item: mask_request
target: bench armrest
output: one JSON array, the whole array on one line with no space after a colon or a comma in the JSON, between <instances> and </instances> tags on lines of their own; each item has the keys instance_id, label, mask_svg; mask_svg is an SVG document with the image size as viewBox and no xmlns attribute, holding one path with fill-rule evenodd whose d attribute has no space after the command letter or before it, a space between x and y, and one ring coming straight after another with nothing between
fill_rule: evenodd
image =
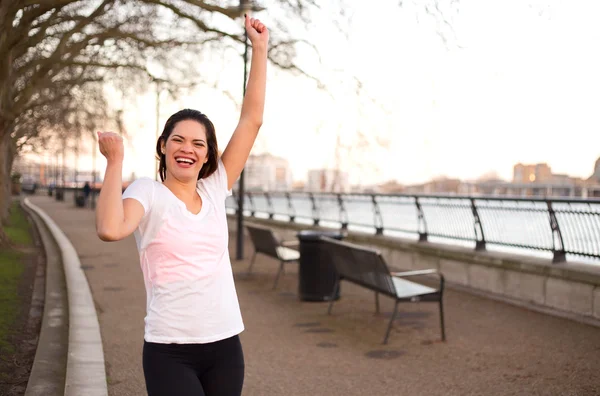
<instances>
[{"instance_id":1,"label":"bench armrest","mask_svg":"<svg viewBox=\"0 0 600 396\"><path fill-rule=\"evenodd\" d=\"M422 275L433 274L438 274L438 271L434 269L429 269L425 270L420 270L401 272L391 272L392 277L393 276L400 277L406 277Z\"/></svg>"},{"instance_id":2,"label":"bench armrest","mask_svg":"<svg viewBox=\"0 0 600 396\"><path fill-rule=\"evenodd\" d=\"M295 239L296 240L280 241L280 245L284 247L292 247L299 246L299 240Z\"/></svg>"},{"instance_id":3,"label":"bench armrest","mask_svg":"<svg viewBox=\"0 0 600 396\"><path fill-rule=\"evenodd\" d=\"M395 277L400 277L398 278L424 275L437 275L439 278L439 290L443 293L445 283L445 279L443 275L438 270L434 269L428 269L424 270L419 270L400 272L391 272L390 274Z\"/></svg>"}]
</instances>

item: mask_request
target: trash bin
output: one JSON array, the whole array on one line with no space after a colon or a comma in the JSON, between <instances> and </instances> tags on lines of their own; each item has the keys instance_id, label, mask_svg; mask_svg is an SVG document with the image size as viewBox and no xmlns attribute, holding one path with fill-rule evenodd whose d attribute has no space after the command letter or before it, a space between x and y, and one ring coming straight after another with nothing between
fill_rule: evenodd
<instances>
[{"instance_id":1,"label":"trash bin","mask_svg":"<svg viewBox=\"0 0 600 396\"><path fill-rule=\"evenodd\" d=\"M75 203L76 207L80 207L81 208L85 207L85 203L86 201L84 196L82 195L76 195L75 199Z\"/></svg>"},{"instance_id":2,"label":"trash bin","mask_svg":"<svg viewBox=\"0 0 600 396\"><path fill-rule=\"evenodd\" d=\"M304 301L330 301L333 293L337 277L337 273L328 252L323 247L323 243L320 239L321 235L334 239L340 240L344 237L343 233L336 231L327 231L303 230L298 233L300 257L299 264L299 298ZM334 298L336 301L339 297L339 288Z\"/></svg>"}]
</instances>

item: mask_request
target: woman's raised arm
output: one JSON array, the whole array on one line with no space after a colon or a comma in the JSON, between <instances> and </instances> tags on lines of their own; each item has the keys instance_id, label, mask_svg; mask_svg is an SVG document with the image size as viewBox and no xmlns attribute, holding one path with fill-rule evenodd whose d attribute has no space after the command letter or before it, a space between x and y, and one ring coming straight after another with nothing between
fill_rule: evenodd
<instances>
[{"instance_id":1,"label":"woman's raised arm","mask_svg":"<svg viewBox=\"0 0 600 396\"><path fill-rule=\"evenodd\" d=\"M258 19L250 18L246 15L245 20L245 27L249 38L252 44L252 54L250 72L245 96L243 103L239 122L222 156L222 160L226 170L228 181L228 188L231 189L244 167L263 121L266 85L267 54L269 34L268 30Z\"/></svg>"}]
</instances>

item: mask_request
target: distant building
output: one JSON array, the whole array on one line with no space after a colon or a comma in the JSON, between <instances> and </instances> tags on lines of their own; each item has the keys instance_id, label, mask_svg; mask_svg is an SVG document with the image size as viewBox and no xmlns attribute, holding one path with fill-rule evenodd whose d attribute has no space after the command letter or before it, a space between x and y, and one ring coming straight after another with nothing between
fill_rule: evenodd
<instances>
[{"instance_id":1,"label":"distant building","mask_svg":"<svg viewBox=\"0 0 600 396\"><path fill-rule=\"evenodd\" d=\"M564 174L554 174L546 163L532 164L516 164L513 168L513 180L509 182L502 180L492 172L481 177L474 181L462 181L455 179L440 178L423 184L406 186L403 193L410 194L454 194L466 196L488 196L553 198L554 197L575 198L600 198L600 157L595 161L593 174L586 180Z\"/></svg>"},{"instance_id":2,"label":"distant building","mask_svg":"<svg viewBox=\"0 0 600 396\"><path fill-rule=\"evenodd\" d=\"M86 181L93 182L93 171L81 170L68 166L63 167L55 162L51 161L40 161L34 158L27 158L23 156L17 156L14 160L11 172L21 174L22 179L41 186L52 185L63 185L67 187L82 186Z\"/></svg>"},{"instance_id":3,"label":"distant building","mask_svg":"<svg viewBox=\"0 0 600 396\"><path fill-rule=\"evenodd\" d=\"M305 191L316 192L339 192L346 193L350 192L350 186L348 173L332 169L318 169L309 171L307 181L305 187Z\"/></svg>"},{"instance_id":4,"label":"distant building","mask_svg":"<svg viewBox=\"0 0 600 396\"><path fill-rule=\"evenodd\" d=\"M304 191L305 189L305 182L303 181L294 181L292 184L292 191Z\"/></svg>"},{"instance_id":5,"label":"distant building","mask_svg":"<svg viewBox=\"0 0 600 396\"><path fill-rule=\"evenodd\" d=\"M546 163L530 164L523 164L519 163L513 166L513 183L527 183L531 182L542 183L551 181L552 177L552 172L550 167Z\"/></svg>"},{"instance_id":6,"label":"distant building","mask_svg":"<svg viewBox=\"0 0 600 396\"><path fill-rule=\"evenodd\" d=\"M596 161L594 167L593 173L588 180L588 181L593 183L600 184L600 156Z\"/></svg>"},{"instance_id":7,"label":"distant building","mask_svg":"<svg viewBox=\"0 0 600 396\"><path fill-rule=\"evenodd\" d=\"M33 180L39 184L46 184L46 179L52 176L48 171L48 166L45 164L38 161L29 160L21 156L16 156L14 159L11 170L13 174L20 174L22 178L25 178Z\"/></svg>"},{"instance_id":8,"label":"distant building","mask_svg":"<svg viewBox=\"0 0 600 396\"><path fill-rule=\"evenodd\" d=\"M375 191L373 192L384 194L394 194L403 193L405 190L405 186L401 184L394 180L383 183L372 190Z\"/></svg>"},{"instance_id":9,"label":"distant building","mask_svg":"<svg viewBox=\"0 0 600 396\"><path fill-rule=\"evenodd\" d=\"M462 184L461 180L452 178L441 177L422 184L406 186L404 190L405 193L416 194L457 194L460 192L461 184Z\"/></svg>"},{"instance_id":10,"label":"distant building","mask_svg":"<svg viewBox=\"0 0 600 396\"><path fill-rule=\"evenodd\" d=\"M267 153L258 155L250 155L246 163L244 170L245 177L244 182L244 187L246 191L286 191L292 189L292 174L287 160L283 158L277 157ZM237 181L234 189L237 189Z\"/></svg>"},{"instance_id":11,"label":"distant building","mask_svg":"<svg viewBox=\"0 0 600 396\"><path fill-rule=\"evenodd\" d=\"M555 185L563 185L565 186L578 185L582 183L582 180L579 178L575 178L565 174L553 174L549 182Z\"/></svg>"}]
</instances>

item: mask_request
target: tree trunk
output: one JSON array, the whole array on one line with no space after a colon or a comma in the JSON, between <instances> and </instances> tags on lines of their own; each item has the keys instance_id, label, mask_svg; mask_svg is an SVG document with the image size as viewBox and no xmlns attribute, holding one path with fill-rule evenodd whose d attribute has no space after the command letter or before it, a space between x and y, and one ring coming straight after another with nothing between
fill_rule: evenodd
<instances>
[{"instance_id":1,"label":"tree trunk","mask_svg":"<svg viewBox=\"0 0 600 396\"><path fill-rule=\"evenodd\" d=\"M0 246L8 245L9 241L4 230L4 225L8 221L9 210L11 202L11 182L10 173L14 157L14 152L10 135L11 134L5 131L6 133L0 135Z\"/></svg>"}]
</instances>

